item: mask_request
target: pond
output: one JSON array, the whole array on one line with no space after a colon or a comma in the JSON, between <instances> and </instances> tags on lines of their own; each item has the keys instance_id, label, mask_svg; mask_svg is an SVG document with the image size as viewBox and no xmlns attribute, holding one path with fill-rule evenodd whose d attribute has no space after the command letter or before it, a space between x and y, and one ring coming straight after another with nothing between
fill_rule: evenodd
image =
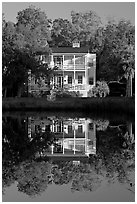
<instances>
[{"instance_id":1,"label":"pond","mask_svg":"<svg viewBox=\"0 0 137 204\"><path fill-rule=\"evenodd\" d=\"M131 202L135 201L135 125L134 120L122 117L90 116L86 116L82 114L68 113L17 113L3 113L2 128L2 198L3 202Z\"/></svg>"}]
</instances>

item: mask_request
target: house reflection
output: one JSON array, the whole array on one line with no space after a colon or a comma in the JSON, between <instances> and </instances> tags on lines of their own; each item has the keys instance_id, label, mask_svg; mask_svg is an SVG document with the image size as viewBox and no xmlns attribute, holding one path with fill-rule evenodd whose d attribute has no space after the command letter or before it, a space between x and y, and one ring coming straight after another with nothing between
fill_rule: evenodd
<instances>
[{"instance_id":1,"label":"house reflection","mask_svg":"<svg viewBox=\"0 0 137 204\"><path fill-rule=\"evenodd\" d=\"M41 119L30 117L29 116L28 123L28 135L31 141L33 138L33 134L39 132L39 131L44 132L49 131L53 133L54 133L56 140L49 148L49 149L44 152L41 153L41 156L48 155L46 156L53 157L71 157L76 158L83 157L87 157L91 154L96 154L96 126L91 119L87 119L83 118L76 119L66 118L68 119L62 118L60 119L56 117L50 117L46 119Z\"/></svg>"}]
</instances>

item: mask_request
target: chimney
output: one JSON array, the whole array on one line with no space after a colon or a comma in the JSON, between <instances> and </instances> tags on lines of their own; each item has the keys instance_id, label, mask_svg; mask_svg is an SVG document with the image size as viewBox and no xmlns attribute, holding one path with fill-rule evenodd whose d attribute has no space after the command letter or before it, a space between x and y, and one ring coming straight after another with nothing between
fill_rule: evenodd
<instances>
[{"instance_id":1,"label":"chimney","mask_svg":"<svg viewBox=\"0 0 137 204\"><path fill-rule=\"evenodd\" d=\"M75 48L79 48L80 46L80 42L76 41L73 41L72 47Z\"/></svg>"}]
</instances>

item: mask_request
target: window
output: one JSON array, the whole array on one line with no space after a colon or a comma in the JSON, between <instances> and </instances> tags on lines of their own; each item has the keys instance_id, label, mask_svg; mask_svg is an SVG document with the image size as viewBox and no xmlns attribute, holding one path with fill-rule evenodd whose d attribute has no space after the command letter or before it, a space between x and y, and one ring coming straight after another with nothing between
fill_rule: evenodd
<instances>
[{"instance_id":1,"label":"window","mask_svg":"<svg viewBox=\"0 0 137 204\"><path fill-rule=\"evenodd\" d=\"M78 125L78 133L82 133L82 129L83 131L82 126L82 125Z\"/></svg>"},{"instance_id":2,"label":"window","mask_svg":"<svg viewBox=\"0 0 137 204\"><path fill-rule=\"evenodd\" d=\"M89 123L89 130L93 130L93 123Z\"/></svg>"},{"instance_id":3,"label":"window","mask_svg":"<svg viewBox=\"0 0 137 204\"><path fill-rule=\"evenodd\" d=\"M72 76L68 76L68 84L72 84Z\"/></svg>"},{"instance_id":4,"label":"window","mask_svg":"<svg viewBox=\"0 0 137 204\"><path fill-rule=\"evenodd\" d=\"M94 83L93 77L89 77L89 85L93 85Z\"/></svg>"},{"instance_id":5,"label":"window","mask_svg":"<svg viewBox=\"0 0 137 204\"><path fill-rule=\"evenodd\" d=\"M85 55L75 55L75 64L78 65L85 65Z\"/></svg>"},{"instance_id":6,"label":"window","mask_svg":"<svg viewBox=\"0 0 137 204\"><path fill-rule=\"evenodd\" d=\"M63 64L63 57L61 56L55 56L53 57L55 66L58 66Z\"/></svg>"},{"instance_id":7,"label":"window","mask_svg":"<svg viewBox=\"0 0 137 204\"><path fill-rule=\"evenodd\" d=\"M82 79L83 79L82 75L78 75L78 84L82 84Z\"/></svg>"},{"instance_id":8,"label":"window","mask_svg":"<svg viewBox=\"0 0 137 204\"><path fill-rule=\"evenodd\" d=\"M72 133L72 125L68 125L68 133Z\"/></svg>"}]
</instances>

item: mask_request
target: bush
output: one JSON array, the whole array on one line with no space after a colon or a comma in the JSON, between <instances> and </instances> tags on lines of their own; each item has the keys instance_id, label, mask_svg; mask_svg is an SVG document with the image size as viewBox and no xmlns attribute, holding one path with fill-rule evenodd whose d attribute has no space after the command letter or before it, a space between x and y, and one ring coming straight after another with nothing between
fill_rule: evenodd
<instances>
[{"instance_id":1,"label":"bush","mask_svg":"<svg viewBox=\"0 0 137 204\"><path fill-rule=\"evenodd\" d=\"M47 91L42 90L40 91L33 91L27 95L30 97L39 98L44 97L48 97L46 96L50 93Z\"/></svg>"},{"instance_id":2,"label":"bush","mask_svg":"<svg viewBox=\"0 0 137 204\"><path fill-rule=\"evenodd\" d=\"M88 97L106 97L109 93L109 88L106 82L104 81L97 81L96 86L95 86L91 89L90 89L88 93Z\"/></svg>"},{"instance_id":3,"label":"bush","mask_svg":"<svg viewBox=\"0 0 137 204\"><path fill-rule=\"evenodd\" d=\"M57 98L65 98L76 97L80 97L81 95L78 90L77 92L75 91L68 91L68 89L60 88L55 88L57 89L53 89L51 92L51 94L55 95L53 94L55 94Z\"/></svg>"}]
</instances>

